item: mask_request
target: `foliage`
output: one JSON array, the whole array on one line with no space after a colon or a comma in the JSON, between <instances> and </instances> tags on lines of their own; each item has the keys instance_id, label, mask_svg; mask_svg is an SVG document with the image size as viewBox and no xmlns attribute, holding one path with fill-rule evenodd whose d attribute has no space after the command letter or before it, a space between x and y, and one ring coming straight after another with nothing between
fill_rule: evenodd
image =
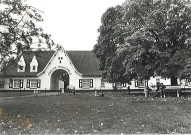
<instances>
[{"instance_id":1,"label":"foliage","mask_svg":"<svg viewBox=\"0 0 191 135\"><path fill-rule=\"evenodd\" d=\"M110 7L103 15L101 19L102 24L98 30L98 31L100 34L98 38L97 44L94 47L93 51L97 57L100 61L100 69L103 70L107 71L106 73L105 71L104 78L105 78L109 81L116 81L122 77L120 76L119 75L121 69L123 72L124 68L122 64L121 64L123 57L121 60L121 57L116 54L117 47L125 43L124 39L125 35L122 34L124 33L122 28L124 25L122 21L122 10L123 10L122 6L117 6L115 7ZM117 65L117 69L116 67Z\"/></svg>"},{"instance_id":2,"label":"foliage","mask_svg":"<svg viewBox=\"0 0 191 135\"><path fill-rule=\"evenodd\" d=\"M5 61L14 55L18 55L19 54L24 50L28 50L32 47L30 46L37 44L36 46L40 47L45 44L50 48L54 45L54 42L50 39L50 35L44 32L42 28L37 26L38 23L43 21L42 14L42 12L34 7L28 5L22 0L1 0L0 3L1 10L0 13L0 49L1 57L5 59L1 60L1 64L4 64Z\"/></svg>"},{"instance_id":3,"label":"foliage","mask_svg":"<svg viewBox=\"0 0 191 135\"><path fill-rule=\"evenodd\" d=\"M119 35L124 35L125 42L119 47L115 50L115 54L123 55L126 54L123 58L124 58L120 63L126 68L124 72L120 72L121 76L126 78L126 80L131 80L138 77L142 79L147 79L154 75L160 75L165 78L178 77L183 77L181 78L189 77L188 72L190 71L191 41L190 37L191 33L191 10L190 3L182 0L127 0L122 6L122 22L127 26L119 27L124 31ZM116 25L120 24L119 21L115 21ZM106 46L103 42L100 46ZM105 55L101 55L102 57L107 58ZM100 35L102 38L103 36L101 33ZM101 58L100 61L104 62ZM114 67L117 68L118 66ZM116 43L113 44L116 45ZM184 73L187 72L187 74Z\"/></svg>"}]
</instances>

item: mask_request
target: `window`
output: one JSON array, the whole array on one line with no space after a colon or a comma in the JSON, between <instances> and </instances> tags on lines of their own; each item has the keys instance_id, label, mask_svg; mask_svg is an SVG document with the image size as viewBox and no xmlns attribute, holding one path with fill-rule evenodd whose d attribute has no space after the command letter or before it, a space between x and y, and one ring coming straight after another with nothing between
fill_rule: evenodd
<instances>
[{"instance_id":1,"label":"window","mask_svg":"<svg viewBox=\"0 0 191 135\"><path fill-rule=\"evenodd\" d=\"M160 78L156 78L156 83L158 83L159 82L160 84Z\"/></svg>"},{"instance_id":2,"label":"window","mask_svg":"<svg viewBox=\"0 0 191 135\"><path fill-rule=\"evenodd\" d=\"M37 88L37 80L31 80L31 88Z\"/></svg>"},{"instance_id":3,"label":"window","mask_svg":"<svg viewBox=\"0 0 191 135\"><path fill-rule=\"evenodd\" d=\"M24 66L20 65L18 65L18 72L24 72L25 68Z\"/></svg>"},{"instance_id":4,"label":"window","mask_svg":"<svg viewBox=\"0 0 191 135\"><path fill-rule=\"evenodd\" d=\"M22 66L20 66L20 70L23 70L25 68Z\"/></svg>"},{"instance_id":5,"label":"window","mask_svg":"<svg viewBox=\"0 0 191 135\"><path fill-rule=\"evenodd\" d=\"M103 79L101 81L101 87L105 87L105 83Z\"/></svg>"},{"instance_id":6,"label":"window","mask_svg":"<svg viewBox=\"0 0 191 135\"><path fill-rule=\"evenodd\" d=\"M63 57L58 57L59 62L61 65L63 58Z\"/></svg>"},{"instance_id":7,"label":"window","mask_svg":"<svg viewBox=\"0 0 191 135\"><path fill-rule=\"evenodd\" d=\"M148 80L141 80L137 79L139 80L135 80L135 87L141 87L148 86Z\"/></svg>"},{"instance_id":8,"label":"window","mask_svg":"<svg viewBox=\"0 0 191 135\"><path fill-rule=\"evenodd\" d=\"M34 56L30 64L30 72L37 72L38 70L38 62L36 56Z\"/></svg>"},{"instance_id":9,"label":"window","mask_svg":"<svg viewBox=\"0 0 191 135\"><path fill-rule=\"evenodd\" d=\"M39 79L27 79L27 82L26 87L29 88L40 88L41 80Z\"/></svg>"},{"instance_id":10,"label":"window","mask_svg":"<svg viewBox=\"0 0 191 135\"><path fill-rule=\"evenodd\" d=\"M145 82L143 81L138 81L138 85L139 87L144 86L145 86Z\"/></svg>"},{"instance_id":11,"label":"window","mask_svg":"<svg viewBox=\"0 0 191 135\"><path fill-rule=\"evenodd\" d=\"M79 82L79 88L93 88L93 79L80 79Z\"/></svg>"},{"instance_id":12,"label":"window","mask_svg":"<svg viewBox=\"0 0 191 135\"><path fill-rule=\"evenodd\" d=\"M36 66L33 66L32 69L35 70L36 70Z\"/></svg>"},{"instance_id":13,"label":"window","mask_svg":"<svg viewBox=\"0 0 191 135\"><path fill-rule=\"evenodd\" d=\"M23 80L21 79L14 79L13 82L13 88L23 88Z\"/></svg>"},{"instance_id":14,"label":"window","mask_svg":"<svg viewBox=\"0 0 191 135\"><path fill-rule=\"evenodd\" d=\"M122 83L122 86L125 87L126 87L126 83Z\"/></svg>"},{"instance_id":15,"label":"window","mask_svg":"<svg viewBox=\"0 0 191 135\"><path fill-rule=\"evenodd\" d=\"M26 64L23 56L21 56L20 60L18 62L17 72L25 72L25 70Z\"/></svg>"},{"instance_id":16,"label":"window","mask_svg":"<svg viewBox=\"0 0 191 135\"><path fill-rule=\"evenodd\" d=\"M126 83L124 83L118 82L117 84L116 82L116 87L119 88L126 87Z\"/></svg>"}]
</instances>

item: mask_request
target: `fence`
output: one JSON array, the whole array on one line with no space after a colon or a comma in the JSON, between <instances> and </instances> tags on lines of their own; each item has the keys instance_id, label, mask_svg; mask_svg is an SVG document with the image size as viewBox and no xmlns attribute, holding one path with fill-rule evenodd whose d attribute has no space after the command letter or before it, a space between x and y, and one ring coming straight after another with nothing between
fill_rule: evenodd
<instances>
[{"instance_id":1,"label":"fence","mask_svg":"<svg viewBox=\"0 0 191 135\"><path fill-rule=\"evenodd\" d=\"M16 97L29 96L33 96L41 94L42 96L51 95L58 95L63 93L63 91L61 90L37 90L39 91L31 90L0 90L0 97ZM72 94L78 93L95 92L95 91L112 92L126 92L131 95L144 95L144 90L142 89L130 89L130 91L129 91L126 89L117 90L109 89L105 89L103 90L81 90L69 91L69 93L74 93ZM177 96L177 92L176 89L171 89L169 88L165 90L165 94L168 96ZM179 94L181 95L179 96L184 96L191 95L191 88L186 88L182 90L181 90Z\"/></svg>"}]
</instances>

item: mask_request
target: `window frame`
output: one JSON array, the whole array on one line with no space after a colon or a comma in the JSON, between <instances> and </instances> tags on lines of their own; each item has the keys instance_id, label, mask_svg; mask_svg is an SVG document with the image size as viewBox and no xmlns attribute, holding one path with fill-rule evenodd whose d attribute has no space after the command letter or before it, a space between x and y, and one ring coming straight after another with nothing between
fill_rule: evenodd
<instances>
[{"instance_id":1,"label":"window frame","mask_svg":"<svg viewBox=\"0 0 191 135\"><path fill-rule=\"evenodd\" d=\"M101 80L101 87L104 88L105 88L105 82L102 78Z\"/></svg>"},{"instance_id":2,"label":"window frame","mask_svg":"<svg viewBox=\"0 0 191 135\"><path fill-rule=\"evenodd\" d=\"M21 65L18 65L18 69L17 72L25 72L25 66Z\"/></svg>"},{"instance_id":3,"label":"window frame","mask_svg":"<svg viewBox=\"0 0 191 135\"><path fill-rule=\"evenodd\" d=\"M30 88L33 88L31 89L36 88L37 88L38 84L38 80L36 79L30 79ZM35 86L31 86L34 85L35 84Z\"/></svg>"},{"instance_id":4,"label":"window frame","mask_svg":"<svg viewBox=\"0 0 191 135\"><path fill-rule=\"evenodd\" d=\"M88 89L93 88L93 79L79 79L79 88ZM83 86L86 84L88 84L88 86Z\"/></svg>"},{"instance_id":5,"label":"window frame","mask_svg":"<svg viewBox=\"0 0 191 135\"><path fill-rule=\"evenodd\" d=\"M142 80L142 81L138 79L136 80L135 81L135 87L142 88L146 86L148 86L148 80ZM139 85L142 84L144 85Z\"/></svg>"},{"instance_id":6,"label":"window frame","mask_svg":"<svg viewBox=\"0 0 191 135\"><path fill-rule=\"evenodd\" d=\"M14 89L23 88L23 82L24 80L23 79L13 79L13 84L12 84L12 88L14 88ZM16 84L20 86L16 86ZM16 83L17 80L18 82ZM15 84L16 83L16 84Z\"/></svg>"},{"instance_id":7,"label":"window frame","mask_svg":"<svg viewBox=\"0 0 191 135\"><path fill-rule=\"evenodd\" d=\"M26 86L26 88L35 89L40 88L41 84L41 80L39 79L27 79ZM36 86L33 85L36 84ZM34 81L36 82L33 82Z\"/></svg>"}]
</instances>

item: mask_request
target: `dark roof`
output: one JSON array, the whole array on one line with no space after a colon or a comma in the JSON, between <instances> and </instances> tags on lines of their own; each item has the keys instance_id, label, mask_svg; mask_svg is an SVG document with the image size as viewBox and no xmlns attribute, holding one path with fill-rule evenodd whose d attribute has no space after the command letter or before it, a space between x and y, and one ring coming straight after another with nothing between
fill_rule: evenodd
<instances>
[{"instance_id":1,"label":"dark roof","mask_svg":"<svg viewBox=\"0 0 191 135\"><path fill-rule=\"evenodd\" d=\"M74 65L81 74L82 72L82 76L86 77L97 76L101 76L102 72L102 71L99 70L99 62L97 58L95 56L92 51L67 51L67 53L69 56Z\"/></svg>"},{"instance_id":2,"label":"dark roof","mask_svg":"<svg viewBox=\"0 0 191 135\"><path fill-rule=\"evenodd\" d=\"M43 70L46 66L55 52L56 51L25 51L27 52L23 52L23 54L16 60L7 66L5 74L7 76L13 76L11 77L18 76L16 77L22 76L20 77L27 76L37 76L37 74L43 71ZM98 60L95 56L92 51L66 51L70 59L74 65L78 72L80 72L84 77L101 76L102 73L103 72L98 69L99 65L99 61ZM17 72L18 61L19 61L21 56L23 56L26 64L25 72ZM35 54L36 57L38 62L38 72L30 72L30 64Z\"/></svg>"},{"instance_id":3,"label":"dark roof","mask_svg":"<svg viewBox=\"0 0 191 135\"><path fill-rule=\"evenodd\" d=\"M5 75L10 76L37 76L38 73L42 72L42 71L48 63L51 58L55 52L56 51L25 51L25 53L24 51L20 57L18 57L18 59L16 61L9 64L6 69ZM18 61L19 61L21 56L23 56L26 64L25 72L17 72ZM35 55L38 62L38 72L30 72L30 64L34 56Z\"/></svg>"}]
</instances>

